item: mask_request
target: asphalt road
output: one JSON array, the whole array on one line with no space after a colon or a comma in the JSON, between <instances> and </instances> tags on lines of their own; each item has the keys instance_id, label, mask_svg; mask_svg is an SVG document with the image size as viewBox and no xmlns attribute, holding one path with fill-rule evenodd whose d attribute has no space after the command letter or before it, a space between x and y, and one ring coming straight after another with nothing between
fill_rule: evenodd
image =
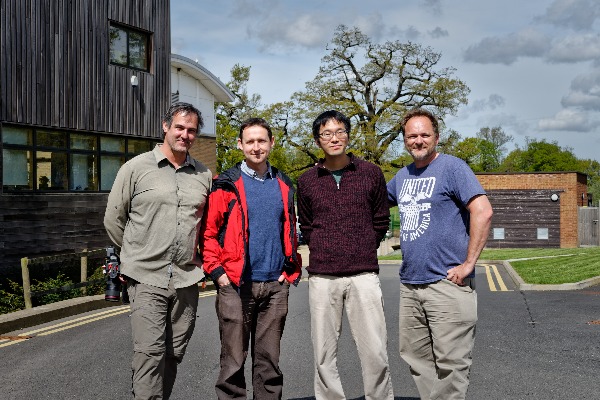
<instances>
[{"instance_id":1,"label":"asphalt road","mask_svg":"<svg viewBox=\"0 0 600 400\"><path fill-rule=\"evenodd\" d=\"M471 381L468 399L600 399L600 286L577 291L519 292L501 266L496 268L480 265L476 270L479 301L479 319ZM97 311L3 335L8 336L23 334L33 336L28 340L0 340L0 399L101 399L110 400L129 399L131 344L127 307L116 307ZM214 310L214 291L201 294L196 330L180 369L172 399L215 399L213 386L218 372L219 348L217 321ZM309 315L307 304L308 284L303 282L291 290L289 314L283 339L281 366L285 376L284 399L313 399L312 379L313 375ZM398 265L382 265L381 277L389 336L388 351L396 400L417 400L418 394L407 367L398 355ZM339 352L339 367L347 399L360 399L363 394L360 364L353 344L349 327L344 325Z\"/></svg>"}]
</instances>

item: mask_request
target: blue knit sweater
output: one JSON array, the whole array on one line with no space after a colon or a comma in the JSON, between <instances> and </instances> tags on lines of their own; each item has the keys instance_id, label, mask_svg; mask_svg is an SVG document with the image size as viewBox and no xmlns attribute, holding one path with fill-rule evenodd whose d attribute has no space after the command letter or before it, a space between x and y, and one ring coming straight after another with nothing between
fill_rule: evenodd
<instances>
[{"instance_id":1,"label":"blue knit sweater","mask_svg":"<svg viewBox=\"0 0 600 400\"><path fill-rule=\"evenodd\" d=\"M281 192L277 179L270 178L260 181L242 173L248 213L249 227L249 249L248 253L249 261L243 277L243 281L263 282L277 280L281 274L285 258L282 247L283 207Z\"/></svg>"}]
</instances>

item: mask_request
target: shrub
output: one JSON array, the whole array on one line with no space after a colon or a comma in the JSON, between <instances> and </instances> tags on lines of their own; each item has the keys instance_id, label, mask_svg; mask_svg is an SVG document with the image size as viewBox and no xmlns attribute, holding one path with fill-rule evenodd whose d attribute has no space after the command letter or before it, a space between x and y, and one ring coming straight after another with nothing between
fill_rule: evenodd
<instances>
[{"instance_id":1,"label":"shrub","mask_svg":"<svg viewBox=\"0 0 600 400\"><path fill-rule=\"evenodd\" d=\"M9 291L0 288L0 314L8 313L26 308L25 307L22 287L17 283L9 279L8 284L11 290Z\"/></svg>"}]
</instances>

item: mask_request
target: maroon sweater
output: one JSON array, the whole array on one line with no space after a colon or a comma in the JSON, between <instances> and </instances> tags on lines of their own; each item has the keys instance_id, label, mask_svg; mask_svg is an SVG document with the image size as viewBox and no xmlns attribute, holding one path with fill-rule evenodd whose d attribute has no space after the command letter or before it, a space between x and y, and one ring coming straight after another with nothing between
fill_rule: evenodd
<instances>
[{"instance_id":1,"label":"maroon sweater","mask_svg":"<svg viewBox=\"0 0 600 400\"><path fill-rule=\"evenodd\" d=\"M386 184L382 171L375 165L350 155L351 163L344 168L339 189L332 174L322 166L322 161L303 174L298 181L297 199L300 228L310 250L308 273L342 276L347 276L369 271L378 272L377 249L389 226L389 213Z\"/></svg>"}]
</instances>

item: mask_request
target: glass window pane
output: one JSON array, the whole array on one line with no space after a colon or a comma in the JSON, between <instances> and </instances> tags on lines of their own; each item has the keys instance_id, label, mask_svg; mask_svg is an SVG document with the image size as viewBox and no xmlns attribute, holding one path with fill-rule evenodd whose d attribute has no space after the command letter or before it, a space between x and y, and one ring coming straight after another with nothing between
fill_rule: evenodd
<instances>
[{"instance_id":1,"label":"glass window pane","mask_svg":"<svg viewBox=\"0 0 600 400\"><path fill-rule=\"evenodd\" d=\"M70 139L70 145L71 149L92 150L96 150L97 144L96 136L85 135L79 134L71 134Z\"/></svg>"},{"instance_id":2,"label":"glass window pane","mask_svg":"<svg viewBox=\"0 0 600 400\"><path fill-rule=\"evenodd\" d=\"M5 149L3 151L3 167L2 171L3 179L3 186L4 190L22 190L33 189L33 177L32 168L31 151L27 150Z\"/></svg>"},{"instance_id":3,"label":"glass window pane","mask_svg":"<svg viewBox=\"0 0 600 400\"><path fill-rule=\"evenodd\" d=\"M498 240L504 240L505 238L505 232L504 228L493 228L493 239Z\"/></svg>"},{"instance_id":4,"label":"glass window pane","mask_svg":"<svg viewBox=\"0 0 600 400\"><path fill-rule=\"evenodd\" d=\"M69 181L70 183L70 190L74 190L78 191L83 190L97 190L97 171L96 156L92 154L72 154L70 168L71 168Z\"/></svg>"},{"instance_id":5,"label":"glass window pane","mask_svg":"<svg viewBox=\"0 0 600 400\"><path fill-rule=\"evenodd\" d=\"M140 154L153 149L157 142L146 140L142 140L128 139L127 154Z\"/></svg>"},{"instance_id":6,"label":"glass window pane","mask_svg":"<svg viewBox=\"0 0 600 400\"><path fill-rule=\"evenodd\" d=\"M124 163L125 161L124 157L120 156L101 156L101 185L100 190L109 190L111 189L119 169Z\"/></svg>"},{"instance_id":7,"label":"glass window pane","mask_svg":"<svg viewBox=\"0 0 600 400\"><path fill-rule=\"evenodd\" d=\"M4 144L30 145L32 145L32 134L31 130L27 129L5 126L2 129L2 140Z\"/></svg>"},{"instance_id":8,"label":"glass window pane","mask_svg":"<svg viewBox=\"0 0 600 400\"><path fill-rule=\"evenodd\" d=\"M146 35L139 33L133 32L129 32L129 62L131 67L147 70L147 54L146 50L147 46L146 39Z\"/></svg>"},{"instance_id":9,"label":"glass window pane","mask_svg":"<svg viewBox=\"0 0 600 400\"><path fill-rule=\"evenodd\" d=\"M101 145L101 151L106 152L114 152L125 153L125 139L123 138L101 137L100 141Z\"/></svg>"},{"instance_id":10,"label":"glass window pane","mask_svg":"<svg viewBox=\"0 0 600 400\"><path fill-rule=\"evenodd\" d=\"M114 26L110 26L109 32L110 52L110 62L122 65L127 65L127 34L124 30Z\"/></svg>"},{"instance_id":11,"label":"glass window pane","mask_svg":"<svg viewBox=\"0 0 600 400\"><path fill-rule=\"evenodd\" d=\"M67 154L62 152L36 151L36 161L38 181L37 186L38 190L67 190L68 186Z\"/></svg>"},{"instance_id":12,"label":"glass window pane","mask_svg":"<svg viewBox=\"0 0 600 400\"><path fill-rule=\"evenodd\" d=\"M37 131L37 146L42 147L67 148L67 137L66 133L62 132L42 131Z\"/></svg>"}]
</instances>

